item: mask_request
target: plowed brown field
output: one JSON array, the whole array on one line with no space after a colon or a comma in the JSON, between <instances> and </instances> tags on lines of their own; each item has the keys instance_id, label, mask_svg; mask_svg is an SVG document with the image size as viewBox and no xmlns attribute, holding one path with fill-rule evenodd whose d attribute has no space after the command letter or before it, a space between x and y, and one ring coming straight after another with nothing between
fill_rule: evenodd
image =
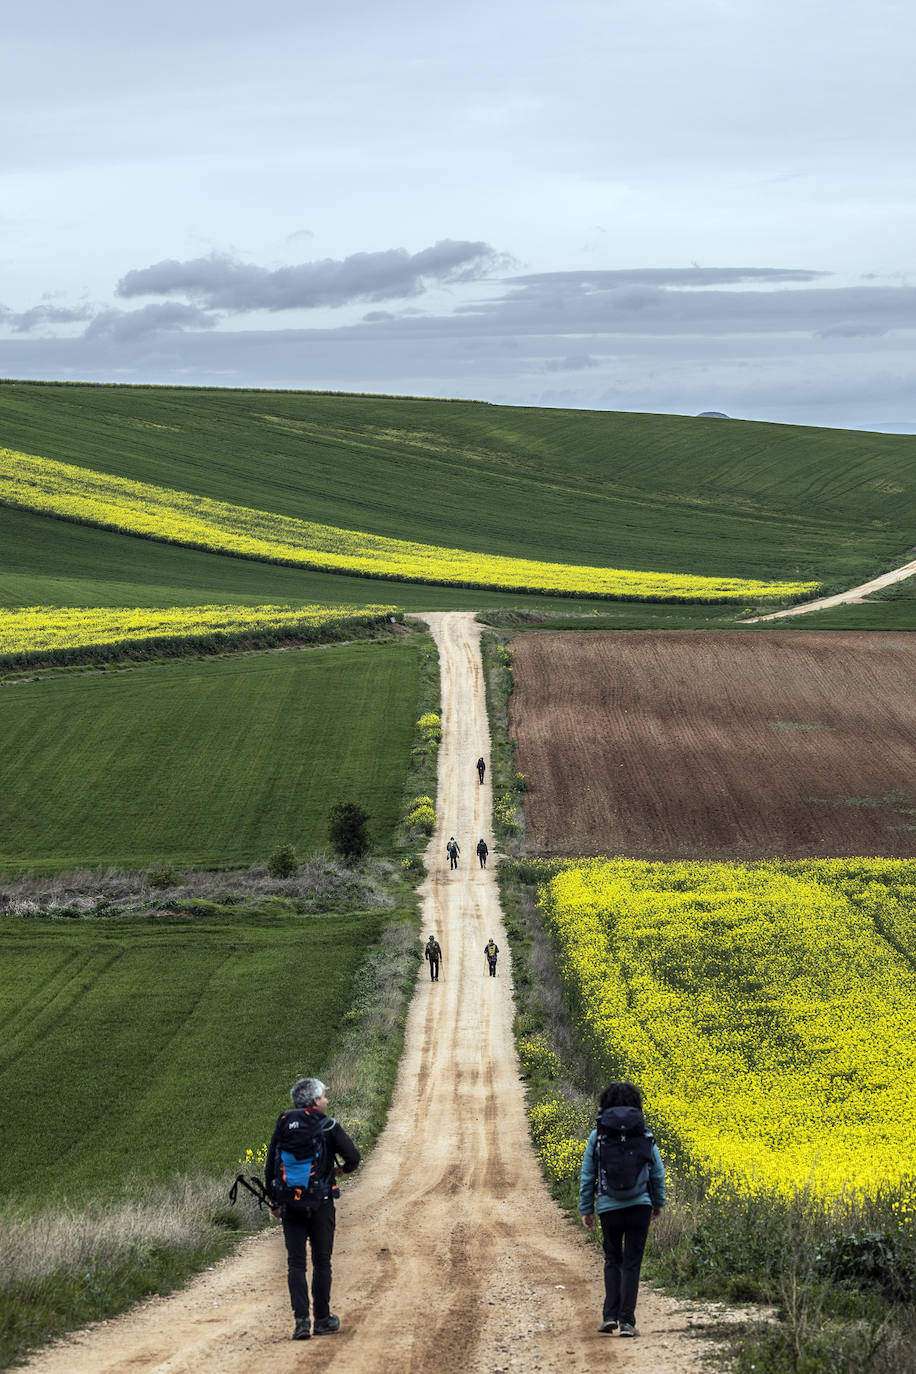
<instances>
[{"instance_id":1,"label":"plowed brown field","mask_svg":"<svg viewBox=\"0 0 916 1374\"><path fill-rule=\"evenodd\" d=\"M516 765L530 783L525 802L529 851L547 855L618 855L659 859L876 856L916 857L916 635L817 631L732 634L685 632L528 632L513 639L515 690L512 699L512 730L517 743Z\"/></svg>"}]
</instances>

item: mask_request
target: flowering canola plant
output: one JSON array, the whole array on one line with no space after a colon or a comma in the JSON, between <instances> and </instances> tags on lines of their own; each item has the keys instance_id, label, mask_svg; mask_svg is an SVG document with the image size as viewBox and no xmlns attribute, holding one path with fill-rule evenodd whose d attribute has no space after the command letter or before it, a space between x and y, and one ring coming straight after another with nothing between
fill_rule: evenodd
<instances>
[{"instance_id":1,"label":"flowering canola plant","mask_svg":"<svg viewBox=\"0 0 916 1374\"><path fill-rule=\"evenodd\" d=\"M0 503L160 540L245 557L388 579L592 597L720 602L782 600L817 590L816 582L769 582L558 564L444 548L323 525L132 480L7 449L0 449Z\"/></svg>"},{"instance_id":2,"label":"flowering canola plant","mask_svg":"<svg viewBox=\"0 0 916 1374\"><path fill-rule=\"evenodd\" d=\"M176 639L222 636L235 638L263 633L309 636L324 629L374 623L395 612L394 606L359 607L206 605L158 609L109 607L93 608L65 607L34 607L0 610L0 659L22 655L34 657L43 653L106 645L126 647Z\"/></svg>"},{"instance_id":3,"label":"flowering canola plant","mask_svg":"<svg viewBox=\"0 0 916 1374\"><path fill-rule=\"evenodd\" d=\"M728 1179L742 1189L783 1192L809 1187L821 1195L871 1191L912 1177L916 1114L916 862L860 859L754 864L593 860L550 869L538 896L555 943L574 1016L592 1055L608 1078L627 1077L642 1085L652 1126L682 1170ZM542 1129L552 1154L569 1136L568 1123L545 1122Z\"/></svg>"}]
</instances>

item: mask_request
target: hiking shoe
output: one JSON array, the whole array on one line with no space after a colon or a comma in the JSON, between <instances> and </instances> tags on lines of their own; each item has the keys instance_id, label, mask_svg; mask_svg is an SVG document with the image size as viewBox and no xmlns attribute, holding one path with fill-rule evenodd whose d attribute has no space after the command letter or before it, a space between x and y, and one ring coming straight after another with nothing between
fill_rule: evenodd
<instances>
[{"instance_id":1,"label":"hiking shoe","mask_svg":"<svg viewBox=\"0 0 916 1374\"><path fill-rule=\"evenodd\" d=\"M309 1318L300 1318L296 1319L294 1332L292 1338L294 1340L306 1340L310 1338L310 1322Z\"/></svg>"},{"instance_id":2,"label":"hiking shoe","mask_svg":"<svg viewBox=\"0 0 916 1374\"><path fill-rule=\"evenodd\" d=\"M621 1337L637 1337L639 1334L638 1330L635 1325L621 1321L619 1333Z\"/></svg>"},{"instance_id":3,"label":"hiking shoe","mask_svg":"<svg viewBox=\"0 0 916 1374\"><path fill-rule=\"evenodd\" d=\"M610 1333L616 1331L618 1327L618 1323L616 1319L608 1319L602 1321L598 1328L598 1333Z\"/></svg>"},{"instance_id":4,"label":"hiking shoe","mask_svg":"<svg viewBox=\"0 0 916 1374\"><path fill-rule=\"evenodd\" d=\"M335 1314L331 1313L325 1318L316 1320L314 1324L314 1334L316 1335L336 1333L340 1328L340 1318Z\"/></svg>"}]
</instances>

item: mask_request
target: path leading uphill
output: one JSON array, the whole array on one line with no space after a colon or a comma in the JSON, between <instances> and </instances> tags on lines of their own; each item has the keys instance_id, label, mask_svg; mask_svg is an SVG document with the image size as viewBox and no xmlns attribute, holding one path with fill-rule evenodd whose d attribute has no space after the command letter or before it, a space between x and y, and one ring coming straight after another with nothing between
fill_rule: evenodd
<instances>
[{"instance_id":1,"label":"path leading uphill","mask_svg":"<svg viewBox=\"0 0 916 1374\"><path fill-rule=\"evenodd\" d=\"M755 623L800 615L845 604L860 604L868 595L916 574L916 559L904 565L845 592L799 604L782 610L751 618L746 623Z\"/></svg>"},{"instance_id":2,"label":"path leading uphill","mask_svg":"<svg viewBox=\"0 0 916 1374\"><path fill-rule=\"evenodd\" d=\"M597 1335L602 1289L599 1257L550 1200L530 1145L512 1038L511 964L492 871L479 871L473 848L481 835L490 840L491 790L478 784L474 761L490 751L478 633L471 612L427 616L440 650L444 736L439 758L438 829L428 849L422 934L435 932L445 952L440 981L433 985L422 968L410 1010L404 1054L388 1124L365 1165L343 1191L339 1207L332 1308L342 1316L340 1334L293 1344L280 1228L244 1243L241 1251L172 1297L149 1302L122 1318L96 1326L40 1355L26 1367L38 1374L287 1374L313 1366L324 1374L476 1374L493 1371L589 1374L615 1367L645 1374L676 1374L697 1367L703 1346L686 1332L692 1319L674 1302L647 1293L639 1304L639 1341ZM482 946L492 934L502 949L498 979L488 977ZM443 848L451 832L463 847L460 868L450 873Z\"/></svg>"}]
</instances>

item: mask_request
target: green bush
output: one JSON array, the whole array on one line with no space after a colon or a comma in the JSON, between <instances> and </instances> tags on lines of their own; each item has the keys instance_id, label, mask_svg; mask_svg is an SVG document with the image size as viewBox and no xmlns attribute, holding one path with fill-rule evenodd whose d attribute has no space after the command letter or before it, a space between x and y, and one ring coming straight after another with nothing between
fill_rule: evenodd
<instances>
[{"instance_id":1,"label":"green bush","mask_svg":"<svg viewBox=\"0 0 916 1374\"><path fill-rule=\"evenodd\" d=\"M165 865L160 868L150 870L147 875L147 882L150 887L157 890L163 890L180 884L184 875L173 865Z\"/></svg>"},{"instance_id":2,"label":"green bush","mask_svg":"<svg viewBox=\"0 0 916 1374\"><path fill-rule=\"evenodd\" d=\"M276 846L267 861L267 868L271 877L279 879L293 877L299 868L299 859L292 845L287 843Z\"/></svg>"},{"instance_id":3,"label":"green bush","mask_svg":"<svg viewBox=\"0 0 916 1374\"><path fill-rule=\"evenodd\" d=\"M370 842L367 830L368 814L357 802L338 802L329 811L329 838L334 851L346 861L351 862L362 858L369 852Z\"/></svg>"}]
</instances>

